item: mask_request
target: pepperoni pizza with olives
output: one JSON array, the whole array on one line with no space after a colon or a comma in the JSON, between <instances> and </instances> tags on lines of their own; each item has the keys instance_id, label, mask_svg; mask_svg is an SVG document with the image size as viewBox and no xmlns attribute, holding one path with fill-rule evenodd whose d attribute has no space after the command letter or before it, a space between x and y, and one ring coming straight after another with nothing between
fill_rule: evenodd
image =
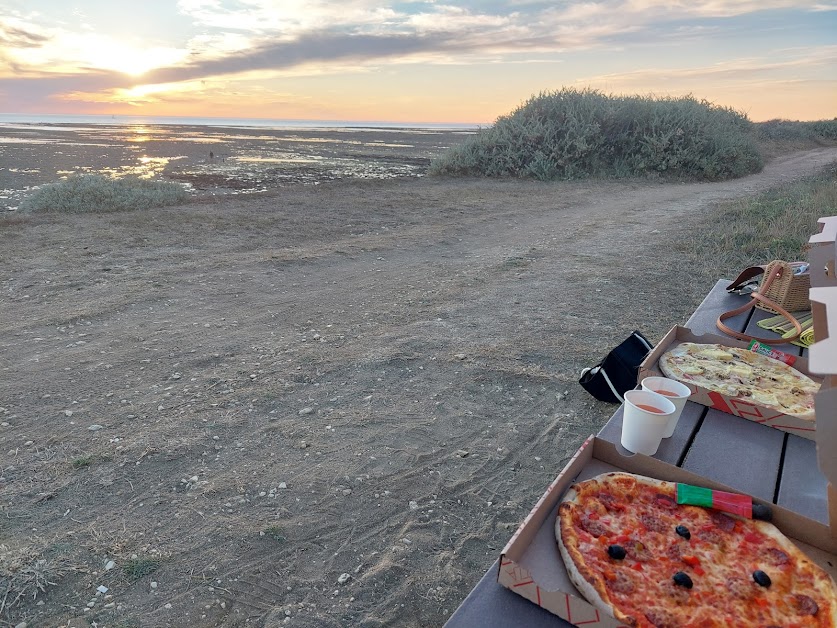
<instances>
[{"instance_id":1,"label":"pepperoni pizza with olives","mask_svg":"<svg viewBox=\"0 0 837 628\"><path fill-rule=\"evenodd\" d=\"M573 584L591 604L629 626L641 627L710 626L798 626L837 627L837 587L831 577L769 522L736 517L710 508L677 504L676 484L627 473L608 473L572 485L560 504L555 529L560 551Z\"/></svg>"}]
</instances>

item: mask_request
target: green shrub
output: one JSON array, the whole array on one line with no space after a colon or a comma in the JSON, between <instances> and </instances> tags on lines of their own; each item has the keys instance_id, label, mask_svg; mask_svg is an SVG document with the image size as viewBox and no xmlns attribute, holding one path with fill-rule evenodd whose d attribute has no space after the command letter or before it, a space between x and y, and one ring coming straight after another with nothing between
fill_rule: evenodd
<instances>
[{"instance_id":1,"label":"green shrub","mask_svg":"<svg viewBox=\"0 0 837 628\"><path fill-rule=\"evenodd\" d=\"M127 560L123 568L124 573L131 581L135 581L145 576L155 572L162 565L162 560L158 558L140 557Z\"/></svg>"},{"instance_id":2,"label":"green shrub","mask_svg":"<svg viewBox=\"0 0 837 628\"><path fill-rule=\"evenodd\" d=\"M754 124L758 139L764 141L830 141L837 140L837 118L832 120L810 121L793 121L777 119Z\"/></svg>"},{"instance_id":3,"label":"green shrub","mask_svg":"<svg viewBox=\"0 0 837 628\"><path fill-rule=\"evenodd\" d=\"M73 460L72 463L73 468L80 469L89 466L93 463L93 456L83 456Z\"/></svg>"},{"instance_id":4,"label":"green shrub","mask_svg":"<svg viewBox=\"0 0 837 628\"><path fill-rule=\"evenodd\" d=\"M114 179L99 175L81 175L68 178L67 180L42 186L20 203L19 211L27 213L45 212L77 213L126 211L166 206L181 203L189 197L188 193L182 186L171 182L142 179L131 177Z\"/></svg>"},{"instance_id":5,"label":"green shrub","mask_svg":"<svg viewBox=\"0 0 837 628\"><path fill-rule=\"evenodd\" d=\"M668 175L683 178L717 180L737 177L759 171L764 164L753 134L753 125L744 114L693 97L667 98L605 95L595 90L564 89L554 92L541 93L462 144L452 148L431 162L430 174L536 178L540 180L573 179L595 176L617 176Z\"/></svg>"}]
</instances>

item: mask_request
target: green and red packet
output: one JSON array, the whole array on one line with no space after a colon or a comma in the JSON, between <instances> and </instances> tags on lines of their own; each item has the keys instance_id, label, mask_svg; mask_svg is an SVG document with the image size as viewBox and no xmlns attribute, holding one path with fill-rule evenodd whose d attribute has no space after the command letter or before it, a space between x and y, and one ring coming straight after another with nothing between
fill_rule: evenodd
<instances>
[{"instance_id":1,"label":"green and red packet","mask_svg":"<svg viewBox=\"0 0 837 628\"><path fill-rule=\"evenodd\" d=\"M797 358L796 357L777 350L757 340L754 340L749 343L748 348L751 351L780 361L790 366L794 364Z\"/></svg>"},{"instance_id":2,"label":"green and red packet","mask_svg":"<svg viewBox=\"0 0 837 628\"><path fill-rule=\"evenodd\" d=\"M676 503L683 505L691 505L715 509L734 514L750 519L771 520L771 512L768 507L758 504L754 504L750 496L715 490L681 483L676 483Z\"/></svg>"}]
</instances>

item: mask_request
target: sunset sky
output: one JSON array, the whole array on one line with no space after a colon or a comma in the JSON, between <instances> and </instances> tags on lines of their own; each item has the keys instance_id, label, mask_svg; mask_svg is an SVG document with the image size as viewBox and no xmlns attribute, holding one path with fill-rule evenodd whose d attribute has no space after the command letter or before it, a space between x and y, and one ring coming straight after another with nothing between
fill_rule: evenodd
<instances>
[{"instance_id":1,"label":"sunset sky","mask_svg":"<svg viewBox=\"0 0 837 628\"><path fill-rule=\"evenodd\" d=\"M837 0L610 0L588 1L486 0L482 1L260 0L0 0L0 112L188 116L317 120L490 123L537 93L568 87L590 87L614 94L689 95L741 110L755 121L777 118L798 120L829 119L837 116Z\"/></svg>"}]
</instances>

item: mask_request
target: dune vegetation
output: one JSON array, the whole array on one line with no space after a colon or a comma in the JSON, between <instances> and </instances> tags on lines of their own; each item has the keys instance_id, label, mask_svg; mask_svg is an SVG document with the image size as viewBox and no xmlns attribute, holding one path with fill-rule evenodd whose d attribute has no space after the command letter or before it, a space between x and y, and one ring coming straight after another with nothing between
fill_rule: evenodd
<instances>
[{"instance_id":1,"label":"dune vegetation","mask_svg":"<svg viewBox=\"0 0 837 628\"><path fill-rule=\"evenodd\" d=\"M134 177L112 178L100 175L77 175L62 181L42 186L21 202L19 212L26 213L60 212L65 213L108 212L137 210L172 205L184 202L190 196L184 187L176 183L164 181L143 179Z\"/></svg>"},{"instance_id":2,"label":"dune vegetation","mask_svg":"<svg viewBox=\"0 0 837 628\"><path fill-rule=\"evenodd\" d=\"M564 89L553 92L542 92L460 145L450 149L431 163L430 174L533 178L541 180L577 179L591 177L665 176L693 180L720 180L739 177L759 171L765 163L759 137L773 141L821 135L837 138L837 123L807 124L777 121L761 126L752 123L745 114L692 97L664 98L607 95L595 90Z\"/></svg>"}]
</instances>

